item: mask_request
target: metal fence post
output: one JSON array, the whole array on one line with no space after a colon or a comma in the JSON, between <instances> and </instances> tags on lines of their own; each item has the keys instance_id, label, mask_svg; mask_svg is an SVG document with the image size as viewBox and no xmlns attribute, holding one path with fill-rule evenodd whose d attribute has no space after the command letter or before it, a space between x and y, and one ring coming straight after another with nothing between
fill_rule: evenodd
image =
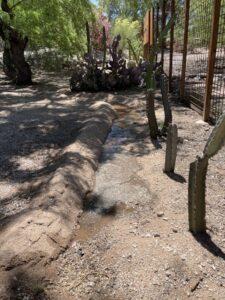
<instances>
[{"instance_id":1,"label":"metal fence post","mask_svg":"<svg viewBox=\"0 0 225 300\"><path fill-rule=\"evenodd\" d=\"M170 6L171 13L171 20L172 18L170 33L170 54L169 71L169 90L171 93L172 89L172 85L173 67L173 60L174 42L174 25L175 19L174 21L175 13L175 0L171 0L171 8Z\"/></svg>"},{"instance_id":2,"label":"metal fence post","mask_svg":"<svg viewBox=\"0 0 225 300\"><path fill-rule=\"evenodd\" d=\"M164 0L162 1L161 14L161 31L162 33L165 28L166 22L166 0ZM163 68L164 66L164 54L165 50L164 52L165 46L165 39L163 36L161 46L161 61Z\"/></svg>"},{"instance_id":3,"label":"metal fence post","mask_svg":"<svg viewBox=\"0 0 225 300\"><path fill-rule=\"evenodd\" d=\"M182 100L184 98L185 86L186 65L187 57L188 36L189 26L189 20L190 4L190 0L186 0L185 3L185 17L184 30L184 34L183 51L182 69L181 77L180 88L180 96Z\"/></svg>"},{"instance_id":4,"label":"metal fence post","mask_svg":"<svg viewBox=\"0 0 225 300\"><path fill-rule=\"evenodd\" d=\"M213 85L214 71L215 64L216 58L217 43L218 39L218 35L220 16L221 4L221 0L214 0L213 5L213 12L212 23L211 36L209 48L208 69L207 73L206 86L206 90L204 102L203 118L205 122L209 121L210 114L211 108L211 101Z\"/></svg>"}]
</instances>

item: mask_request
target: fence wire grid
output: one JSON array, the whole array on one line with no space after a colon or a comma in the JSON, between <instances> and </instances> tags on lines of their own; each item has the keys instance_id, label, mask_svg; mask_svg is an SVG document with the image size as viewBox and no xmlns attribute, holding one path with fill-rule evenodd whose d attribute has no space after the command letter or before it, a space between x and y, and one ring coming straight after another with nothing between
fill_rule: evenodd
<instances>
[{"instance_id":1,"label":"fence wire grid","mask_svg":"<svg viewBox=\"0 0 225 300\"><path fill-rule=\"evenodd\" d=\"M190 0L189 19L188 36L186 70L185 76L184 99L187 103L192 104L199 112L203 111L206 94L206 88L209 63L209 52L212 33L213 14L215 2L214 0ZM172 1L175 1L175 7L176 21L174 29L173 49L170 48L170 38L166 42L166 47L164 50L164 70L169 75L170 61L170 55L172 50L173 52L171 84L174 92L178 93L180 90L180 84L182 72L182 67L184 48L184 34L185 12L185 1L181 0L164 0L165 2L167 21L171 15ZM221 7L219 19L219 27L217 40L216 57L213 73L213 79L210 114L211 119L214 123L225 110L225 0L221 0ZM155 9L155 31L157 35L162 31L162 19L163 14L161 6L158 13ZM158 53L158 61L162 60L161 53Z\"/></svg>"}]
</instances>

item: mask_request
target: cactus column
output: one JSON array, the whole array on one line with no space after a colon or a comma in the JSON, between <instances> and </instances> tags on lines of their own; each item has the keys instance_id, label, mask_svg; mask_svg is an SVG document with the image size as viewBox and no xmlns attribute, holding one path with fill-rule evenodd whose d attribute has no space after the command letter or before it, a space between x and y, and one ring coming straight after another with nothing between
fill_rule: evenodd
<instances>
[{"instance_id":1,"label":"cactus column","mask_svg":"<svg viewBox=\"0 0 225 300\"><path fill-rule=\"evenodd\" d=\"M189 181L189 196L188 194L189 202L189 228L191 232L195 233L205 232L206 228L205 213L206 215L205 200L205 196L206 178L208 163L208 158L202 158L198 157L196 161L190 164Z\"/></svg>"},{"instance_id":2,"label":"cactus column","mask_svg":"<svg viewBox=\"0 0 225 300\"><path fill-rule=\"evenodd\" d=\"M177 124L171 125L173 124L169 125L167 133L167 137L166 154L164 172L167 173L173 173L175 169L176 160L177 154L178 134Z\"/></svg>"},{"instance_id":3,"label":"cactus column","mask_svg":"<svg viewBox=\"0 0 225 300\"><path fill-rule=\"evenodd\" d=\"M191 232L195 234L205 232L206 230L206 223L205 219L206 211L205 197L206 183L206 178L208 166L209 159L216 155L221 148L224 144L225 140L225 112L220 118L218 122L214 128L206 144L202 157L197 156L197 160L190 164L189 183L188 201L189 209L189 228Z\"/></svg>"}]
</instances>

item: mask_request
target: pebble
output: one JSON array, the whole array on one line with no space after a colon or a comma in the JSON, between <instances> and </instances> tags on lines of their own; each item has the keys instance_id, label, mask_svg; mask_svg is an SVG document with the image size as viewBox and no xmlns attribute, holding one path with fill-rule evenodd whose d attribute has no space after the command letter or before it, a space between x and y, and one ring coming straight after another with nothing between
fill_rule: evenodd
<instances>
[{"instance_id":1,"label":"pebble","mask_svg":"<svg viewBox=\"0 0 225 300\"><path fill-rule=\"evenodd\" d=\"M160 237L160 234L158 233L154 233L153 236L156 237Z\"/></svg>"},{"instance_id":2,"label":"pebble","mask_svg":"<svg viewBox=\"0 0 225 300\"><path fill-rule=\"evenodd\" d=\"M158 212L157 215L159 218L163 217L164 216L164 212Z\"/></svg>"}]
</instances>

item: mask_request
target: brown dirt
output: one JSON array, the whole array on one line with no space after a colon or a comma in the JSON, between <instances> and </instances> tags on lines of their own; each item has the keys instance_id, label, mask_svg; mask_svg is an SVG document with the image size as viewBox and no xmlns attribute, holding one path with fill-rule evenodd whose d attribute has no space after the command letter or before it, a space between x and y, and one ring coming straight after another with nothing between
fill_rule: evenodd
<instances>
[{"instance_id":1,"label":"brown dirt","mask_svg":"<svg viewBox=\"0 0 225 300\"><path fill-rule=\"evenodd\" d=\"M114 106L119 116L107 141L99 169L96 176L96 184L92 194L87 195L83 213L79 215L79 223L75 230L69 249L64 249L57 259L41 268L32 269L28 266L17 267L10 271L4 271L4 286L8 287L8 296L12 299L186 299L225 299L225 293L225 242L224 229L225 197L224 192L225 180L224 149L211 160L207 182L207 216L208 236L196 238L188 230L187 189L189 165L203 149L212 127L207 124L197 123L201 118L198 114L174 100L173 105L174 122L179 126L179 146L176 173L170 177L163 173L165 154L165 142L162 138L156 145L149 140L144 104L144 94L139 91L104 96L100 94L91 97L100 97ZM163 110L159 99L157 103L157 115L161 124L163 119ZM81 99L91 95L80 94Z\"/></svg>"},{"instance_id":2,"label":"brown dirt","mask_svg":"<svg viewBox=\"0 0 225 300\"><path fill-rule=\"evenodd\" d=\"M75 95L68 93L68 84L56 77L48 79L47 84L43 82L29 88L16 89L9 85L3 80L2 84L1 101L2 108L1 115L1 128L0 132L2 144L0 148L1 156L1 184L3 192L1 196L1 227L0 242L1 246L0 265L2 272L24 265L35 265L39 263L46 263L57 258L69 245L73 232L77 225L77 219L82 210L83 200L88 192L93 189L95 171L96 171L103 144L111 127L115 114L112 107L93 95ZM97 95L103 99L105 95ZM61 82L61 86L56 82ZM37 80L41 80L38 76Z\"/></svg>"}]
</instances>

